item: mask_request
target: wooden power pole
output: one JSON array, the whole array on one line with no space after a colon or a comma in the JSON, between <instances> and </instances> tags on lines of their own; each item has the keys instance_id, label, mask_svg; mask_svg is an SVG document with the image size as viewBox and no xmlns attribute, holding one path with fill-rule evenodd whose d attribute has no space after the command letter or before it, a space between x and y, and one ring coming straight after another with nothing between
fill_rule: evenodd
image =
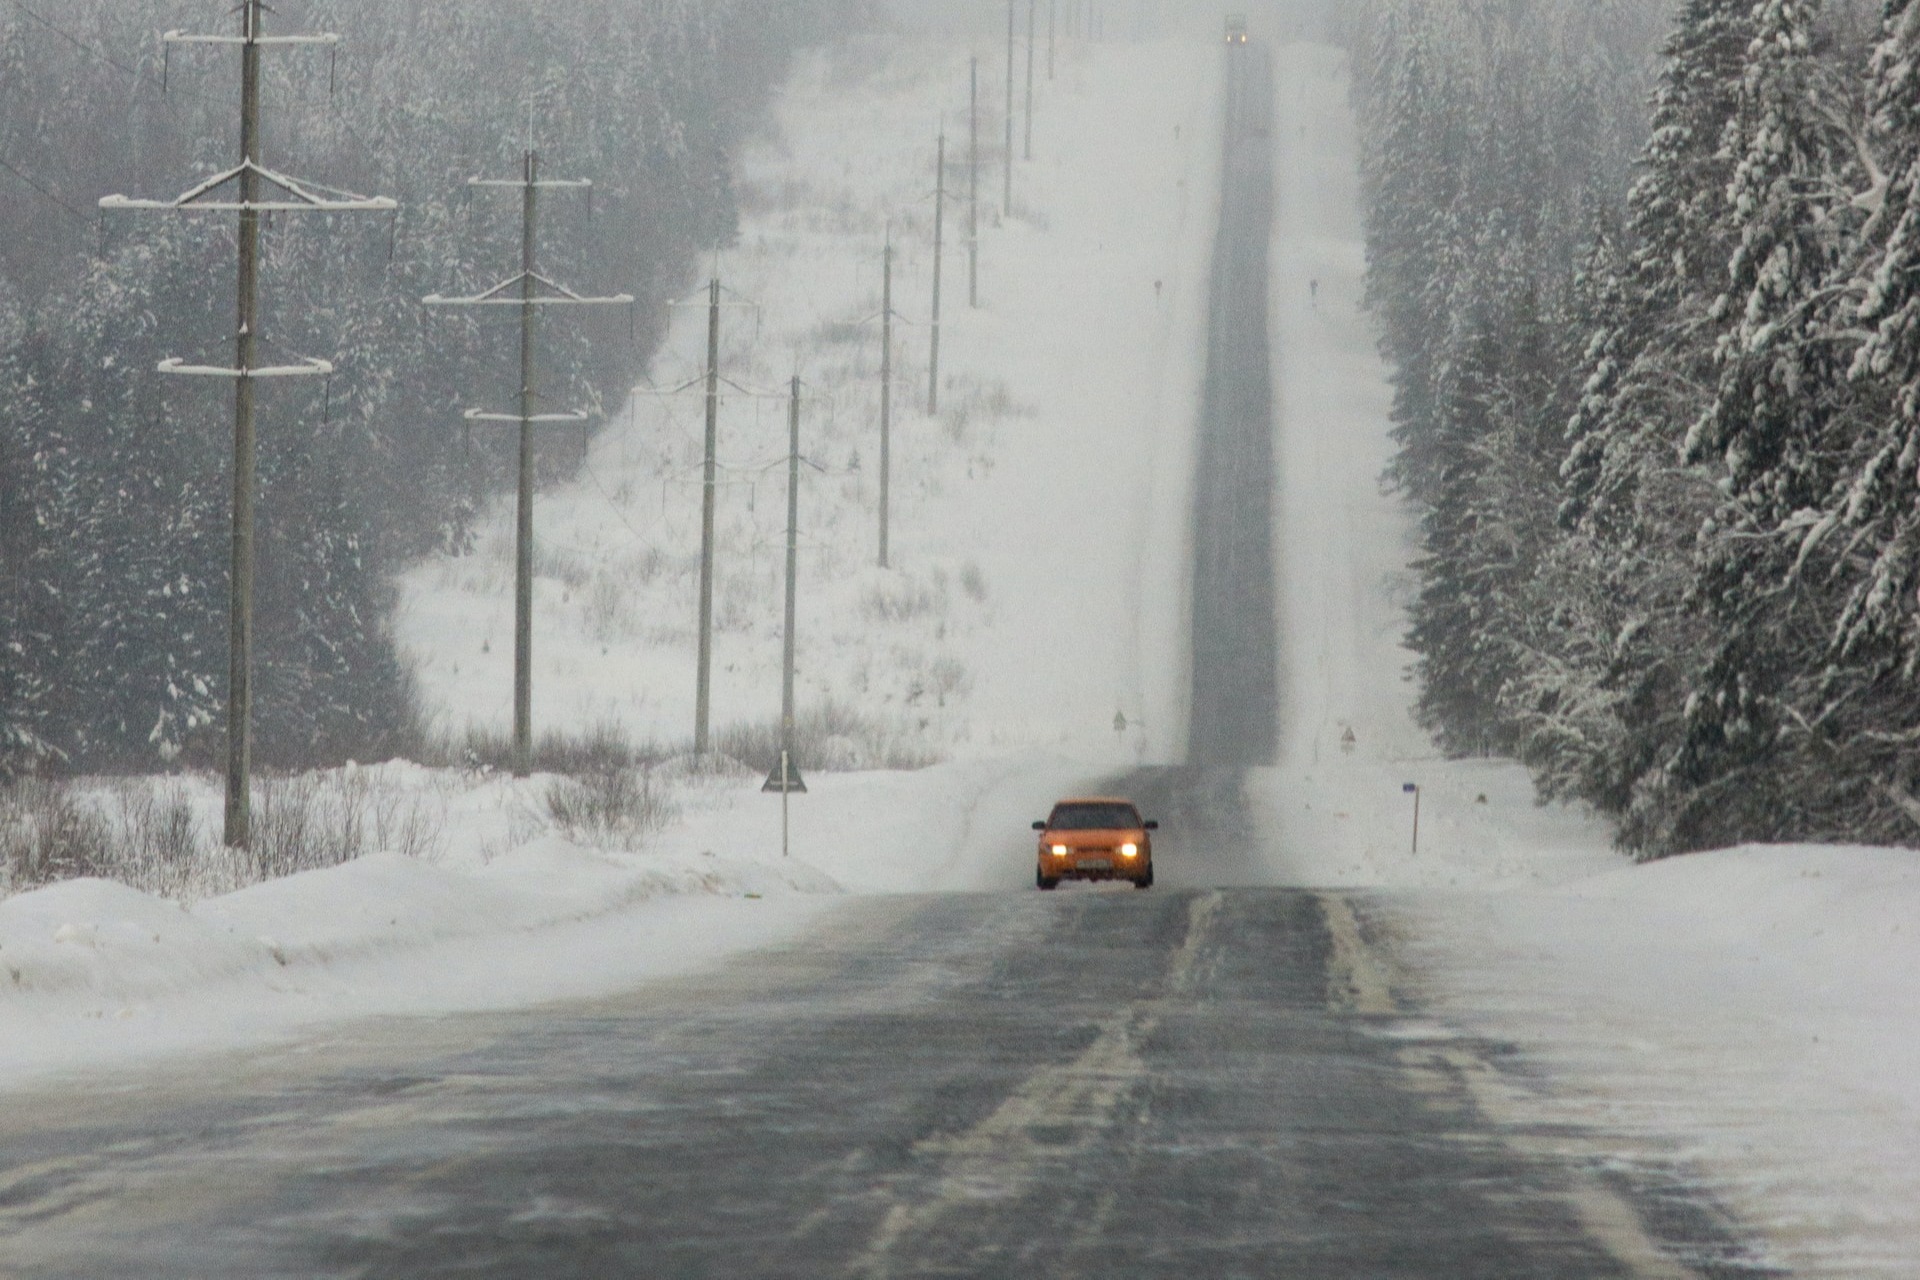
<instances>
[{"instance_id":1,"label":"wooden power pole","mask_svg":"<svg viewBox=\"0 0 1920 1280\"><path fill-rule=\"evenodd\" d=\"M1037 0L1029 0L1026 70L1024 159L1031 161L1033 157L1033 125L1037 8Z\"/></svg>"},{"instance_id":2,"label":"wooden power pole","mask_svg":"<svg viewBox=\"0 0 1920 1280\"><path fill-rule=\"evenodd\" d=\"M796 720L795 697L797 586L798 500L801 381L796 374L791 383L789 423L788 490L785 613L783 652L782 707L779 757L762 791L780 793L782 805L782 856L790 852L790 796L807 793L807 788L798 766L793 738Z\"/></svg>"},{"instance_id":3,"label":"wooden power pole","mask_svg":"<svg viewBox=\"0 0 1920 1280\"><path fill-rule=\"evenodd\" d=\"M936 169L935 226L931 308L928 413L929 417L938 415L944 236L944 214L946 203L946 140L943 128L938 141Z\"/></svg>"},{"instance_id":4,"label":"wooden power pole","mask_svg":"<svg viewBox=\"0 0 1920 1280\"><path fill-rule=\"evenodd\" d=\"M1007 12L1007 40L1004 167L1004 203L1003 216L1012 217L1014 129L1015 40L1016 0L1009 0Z\"/></svg>"},{"instance_id":5,"label":"wooden power pole","mask_svg":"<svg viewBox=\"0 0 1920 1280\"><path fill-rule=\"evenodd\" d=\"M710 281L703 475L701 557L698 602L698 635L694 754L703 759L710 751L710 736L715 534L717 498L717 443L718 429L721 287L717 275Z\"/></svg>"},{"instance_id":6,"label":"wooden power pole","mask_svg":"<svg viewBox=\"0 0 1920 1280\"><path fill-rule=\"evenodd\" d=\"M889 568L891 435L892 343L892 281L894 252L890 231L883 257L882 353L880 399L880 424L881 440L879 494L879 568Z\"/></svg>"},{"instance_id":7,"label":"wooden power pole","mask_svg":"<svg viewBox=\"0 0 1920 1280\"><path fill-rule=\"evenodd\" d=\"M423 300L427 306L471 307L510 306L519 308L520 322L518 409L510 414L469 408L464 415L467 422L518 423L513 771L516 776L525 777L532 771L532 668L534 532L533 520L534 478L533 427L546 424L587 422L586 411L539 412L535 354L536 318L542 306L633 306L635 297L624 294L601 297L584 297L539 274L537 264L538 193L544 189L591 191L590 181L545 179L539 177L539 158L530 141L523 157L523 173L519 179L469 179L469 187L517 188L522 198L521 273L477 295L461 297L430 295Z\"/></svg>"},{"instance_id":8,"label":"wooden power pole","mask_svg":"<svg viewBox=\"0 0 1920 1280\"><path fill-rule=\"evenodd\" d=\"M230 584L229 668L224 843L243 850L251 845L252 680L255 547L254 507L256 475L255 384L258 379L331 375L332 363L308 358L293 366L258 365L259 316L260 214L269 213L395 211L395 201L326 189L270 170L261 164L261 54L264 47L312 45L336 49L341 37L333 34L265 36L265 0L242 0L238 35L194 35L172 30L162 37L165 43L238 46L241 53L241 159L236 167L213 175L170 202L111 195L99 201L102 210L161 210L175 212L233 212L238 214L237 324L234 366L192 366L170 358L158 366L162 374L232 379L235 387Z\"/></svg>"},{"instance_id":9,"label":"wooden power pole","mask_svg":"<svg viewBox=\"0 0 1920 1280\"><path fill-rule=\"evenodd\" d=\"M971 60L970 74L969 193L969 307L978 309L979 191L979 60L976 54Z\"/></svg>"}]
</instances>

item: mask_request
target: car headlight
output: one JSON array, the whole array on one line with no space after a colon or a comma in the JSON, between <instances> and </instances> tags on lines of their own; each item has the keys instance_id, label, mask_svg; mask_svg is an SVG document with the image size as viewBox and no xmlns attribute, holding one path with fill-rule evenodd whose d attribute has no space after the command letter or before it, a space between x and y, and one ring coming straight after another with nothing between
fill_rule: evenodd
<instances>
[{"instance_id":1,"label":"car headlight","mask_svg":"<svg viewBox=\"0 0 1920 1280\"><path fill-rule=\"evenodd\" d=\"M1128 842L1121 846L1120 851L1123 857L1128 858L1133 858L1137 856L1139 851L1138 847L1135 843Z\"/></svg>"},{"instance_id":2,"label":"car headlight","mask_svg":"<svg viewBox=\"0 0 1920 1280\"><path fill-rule=\"evenodd\" d=\"M1068 846L1061 844L1056 844L1051 847L1051 852L1056 856L1066 856L1069 852Z\"/></svg>"}]
</instances>

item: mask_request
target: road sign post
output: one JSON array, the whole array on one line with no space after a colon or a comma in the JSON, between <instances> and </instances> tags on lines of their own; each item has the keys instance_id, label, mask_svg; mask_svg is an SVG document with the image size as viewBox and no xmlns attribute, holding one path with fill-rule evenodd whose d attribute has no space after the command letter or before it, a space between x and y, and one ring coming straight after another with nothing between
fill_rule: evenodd
<instances>
[{"instance_id":1,"label":"road sign post","mask_svg":"<svg viewBox=\"0 0 1920 1280\"><path fill-rule=\"evenodd\" d=\"M1417 783L1409 782L1403 785L1403 793L1412 795L1414 799L1412 831L1412 855L1417 857L1418 849L1418 843L1421 789Z\"/></svg>"},{"instance_id":2,"label":"road sign post","mask_svg":"<svg viewBox=\"0 0 1920 1280\"><path fill-rule=\"evenodd\" d=\"M763 793L779 793L782 801L782 857L789 856L790 844L790 817L789 802L792 794L807 794L807 787L798 769L793 762L791 750L782 749L779 760L762 789Z\"/></svg>"}]
</instances>

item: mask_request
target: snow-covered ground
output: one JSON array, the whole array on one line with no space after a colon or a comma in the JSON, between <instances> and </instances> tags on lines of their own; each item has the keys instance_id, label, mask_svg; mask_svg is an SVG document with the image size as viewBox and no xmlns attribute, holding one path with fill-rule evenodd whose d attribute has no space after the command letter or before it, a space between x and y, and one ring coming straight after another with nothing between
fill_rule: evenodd
<instances>
[{"instance_id":1,"label":"snow-covered ground","mask_svg":"<svg viewBox=\"0 0 1920 1280\"><path fill-rule=\"evenodd\" d=\"M363 772L431 814L438 837L423 857L380 856L183 905L93 881L0 901L0 1081L279 1036L336 1017L490 1007L610 991L818 926L852 893L1013 889L1028 881L1023 822L1058 792L1132 762L1181 756L1187 477L1217 163L1218 48L1204 44L1068 46L1036 120L1036 161L1019 165L1015 216L983 231L981 311L967 309L963 210L948 223L945 415L924 414L925 325L900 326L894 570L873 569L875 337L880 248L890 216L900 251L897 309L926 319L933 137L943 113L963 157L966 48L866 45L810 63L785 97L780 132L744 164L747 228L719 273L760 309L728 311L729 375L746 387L774 387L798 365L809 386L802 639L802 704L833 698L873 718L881 743L932 744L949 762L917 772L809 773L814 792L794 802L794 857L779 857L779 806L748 777L666 779L680 816L639 848L601 849L556 827L541 777L523 782L392 764ZM1535 808L1526 776L1510 763L1441 761L1411 719L1401 634L1412 524L1377 481L1388 454L1386 380L1360 300L1364 266L1344 63L1333 49L1283 49L1273 310L1283 436L1278 450L1284 758L1250 786L1280 882L1373 889L1402 929L1407 988L1428 998L1437 1026L1517 1045L1499 1114L1609 1167L1680 1165L1700 1177L1799 1274L1844 1277L1920 1275L1920 871L1904 850L1749 848L1631 868L1609 850L1605 828L1575 811ZM615 724L641 740L689 735L698 402L641 397L599 437L581 481L541 494L543 557L537 687L542 727ZM718 725L768 721L777 702L778 545L783 407L736 394L725 406ZM421 565L408 580L404 636L449 730L504 721L508 686L504 540L497 520L474 556ZM698 366L701 316L686 314L651 380L671 386ZM1421 787L1418 852L1406 783Z\"/></svg>"}]
</instances>

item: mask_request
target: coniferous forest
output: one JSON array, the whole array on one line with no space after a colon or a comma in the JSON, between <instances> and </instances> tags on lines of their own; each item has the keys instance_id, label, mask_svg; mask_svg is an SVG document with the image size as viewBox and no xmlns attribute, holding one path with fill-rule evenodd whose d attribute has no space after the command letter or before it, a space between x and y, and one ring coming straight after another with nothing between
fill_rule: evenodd
<instances>
[{"instance_id":1,"label":"coniferous forest","mask_svg":"<svg viewBox=\"0 0 1920 1280\"><path fill-rule=\"evenodd\" d=\"M514 312L427 312L422 295L473 293L519 268L518 201L466 185L470 176L517 177L530 133L547 175L592 179L593 200L556 196L543 210L542 266L590 292L636 294L635 310L545 325L542 392L554 406L606 405L631 384L701 256L734 234L733 151L759 122L794 50L854 19L855 0L581 0L549 6L510 0L301 0L274 6L276 32L339 31L342 47L269 51L265 59L264 162L268 168L400 203L397 215L270 215L264 233L262 349L270 356L332 360L334 377L263 384L259 410L258 741L262 762L302 766L405 749L416 718L387 628L393 570L428 549L462 546L480 502L512 484L506 435L462 426L462 407L511 405L517 386ZM162 358L225 366L233 359L234 216L98 212L107 193L167 199L236 163L240 56L229 46L162 46L163 30L231 35L229 6L197 0L74 0L53 10L19 2L0 9L0 341L0 772L40 766L102 770L210 760L218 750L225 677L232 384L155 374ZM579 457L580 434L557 432L543 444L542 470L557 475Z\"/></svg>"},{"instance_id":2,"label":"coniferous forest","mask_svg":"<svg viewBox=\"0 0 1920 1280\"><path fill-rule=\"evenodd\" d=\"M1424 720L1449 752L1514 754L1531 768L1544 798L1584 800L1617 820L1622 845L1642 858L1755 839L1920 842L1920 4L1793 0L1688 0L1669 6L1614 0L1379 0L1358 43L1356 87L1366 136L1371 300L1397 374L1395 483L1417 504L1424 546L1410 632Z\"/></svg>"}]
</instances>

